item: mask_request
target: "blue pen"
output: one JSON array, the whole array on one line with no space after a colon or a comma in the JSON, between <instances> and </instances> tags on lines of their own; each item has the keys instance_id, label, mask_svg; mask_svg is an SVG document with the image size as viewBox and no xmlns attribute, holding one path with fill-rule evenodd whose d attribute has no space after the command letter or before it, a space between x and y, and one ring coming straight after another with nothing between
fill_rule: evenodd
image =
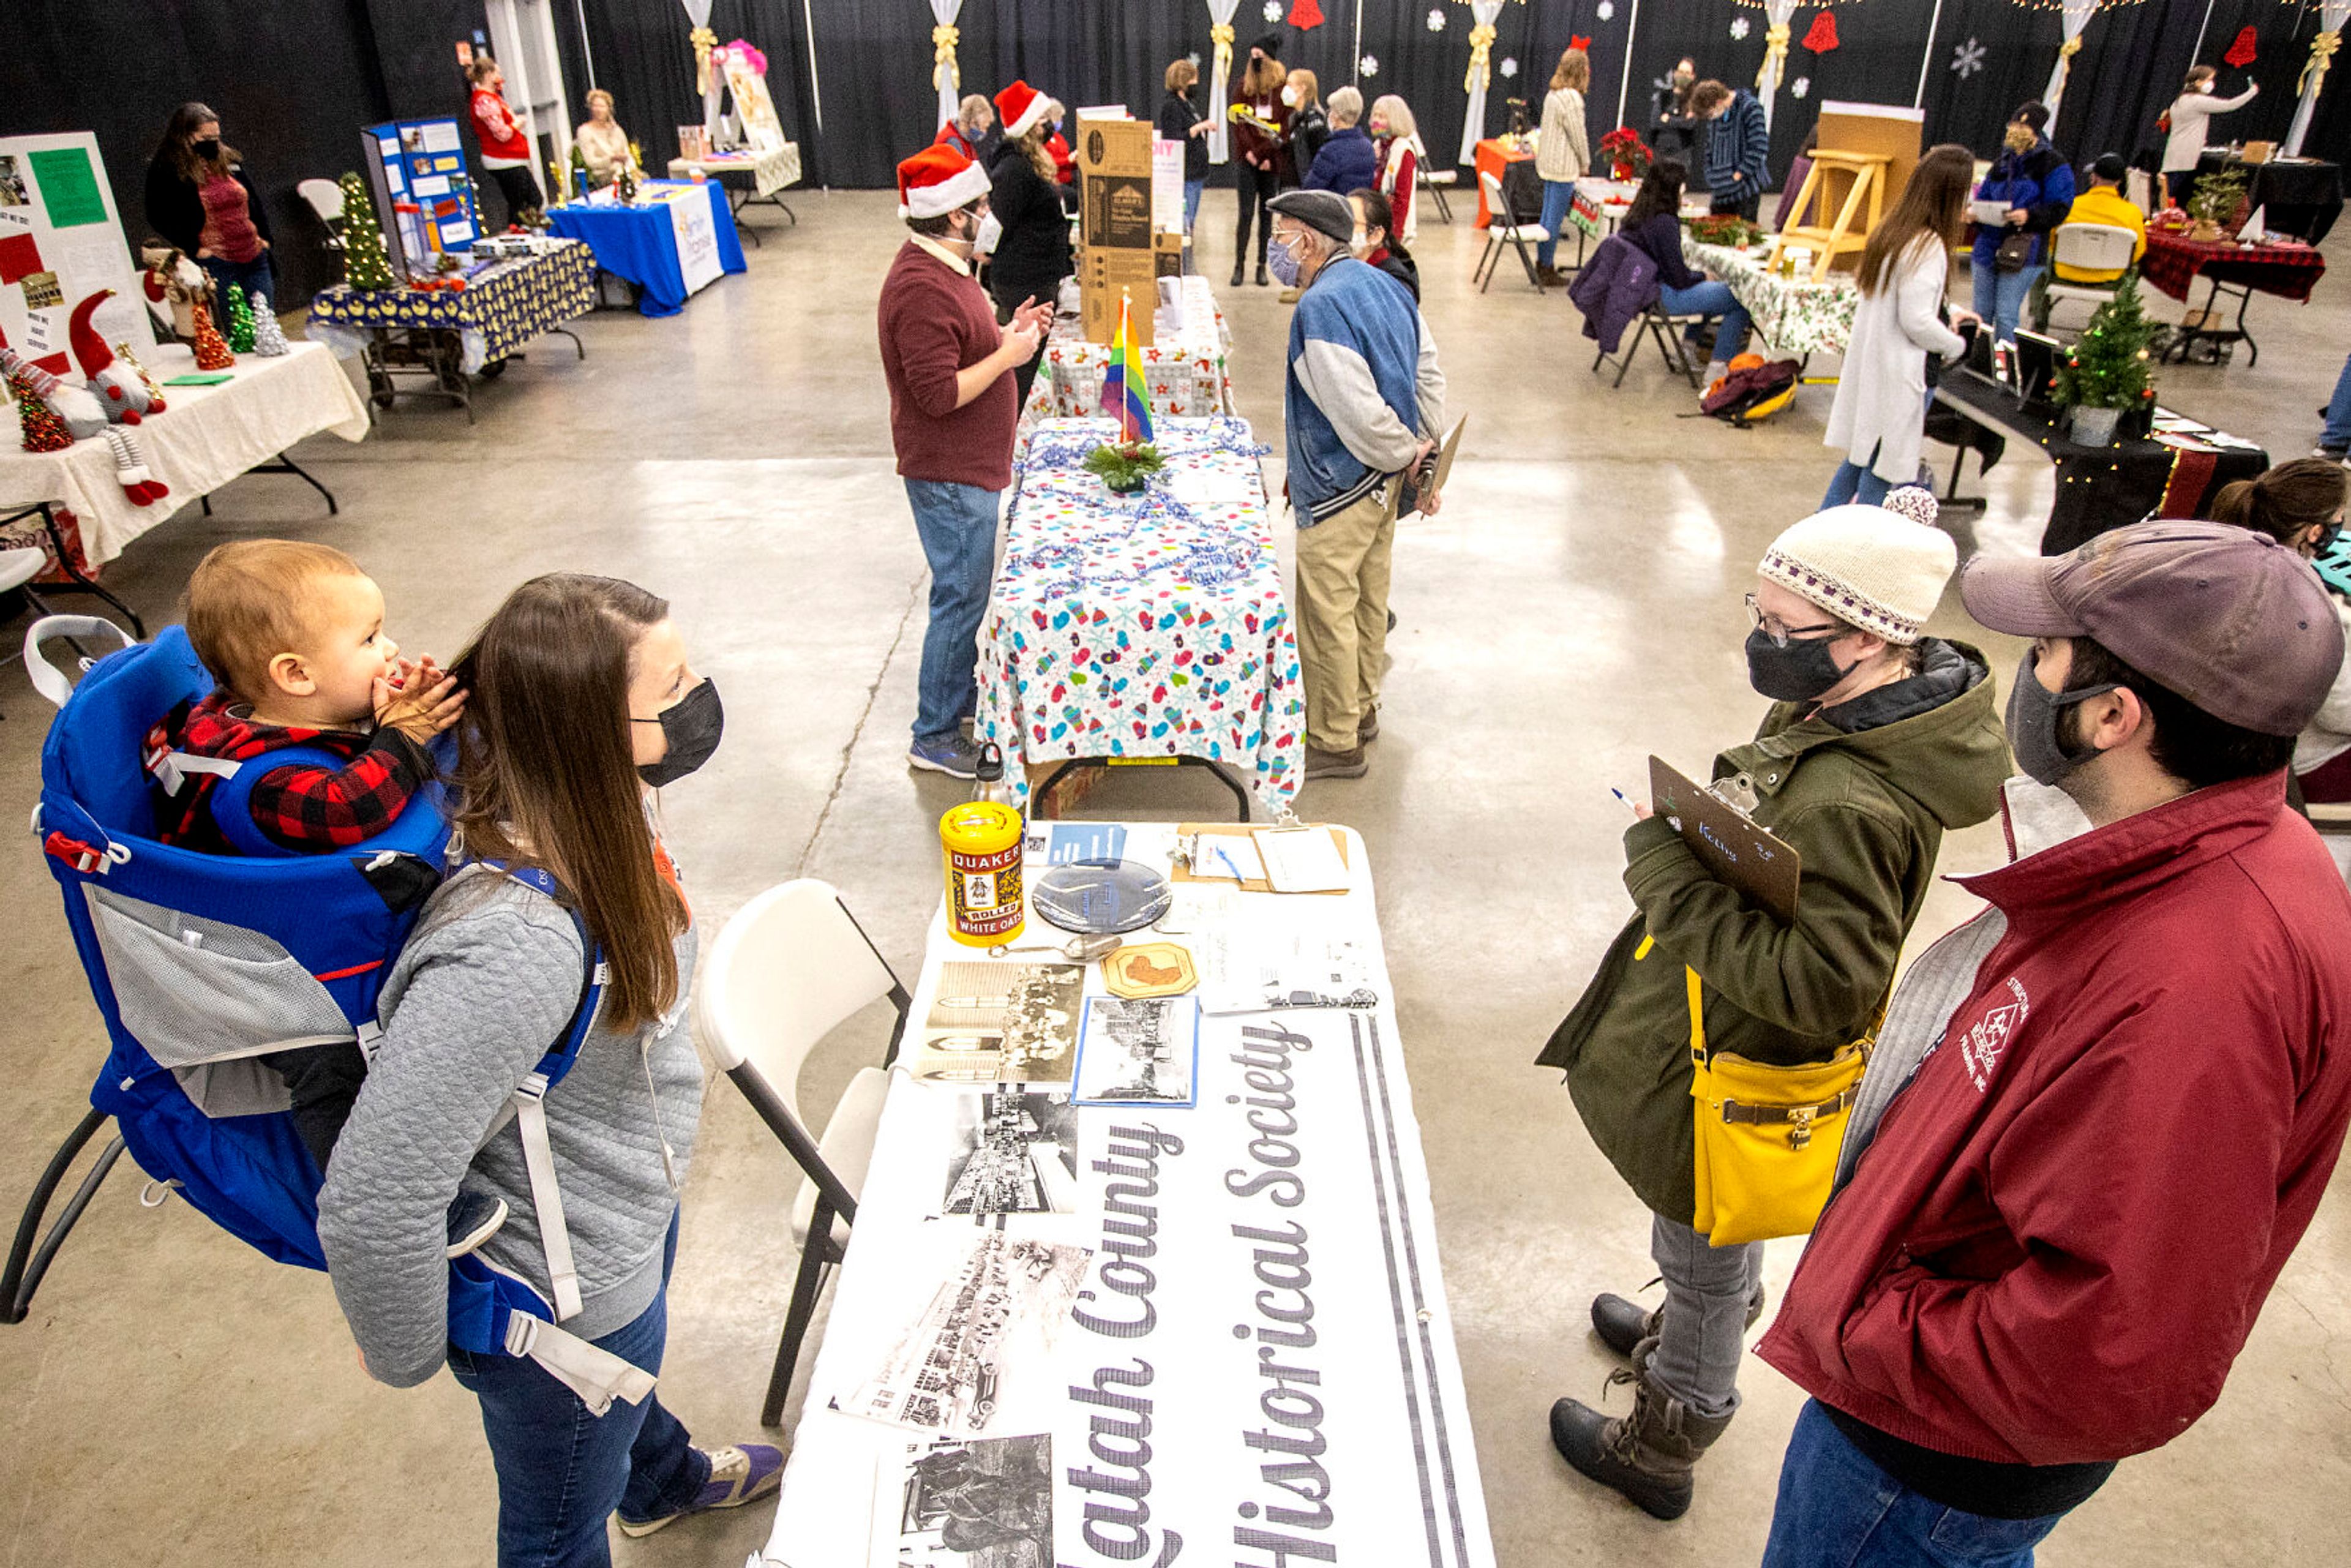
<instances>
[{"instance_id":1,"label":"blue pen","mask_svg":"<svg viewBox=\"0 0 2351 1568\"><path fill-rule=\"evenodd\" d=\"M1609 792L1614 797L1637 817L1639 816L1639 809L1623 791L1612 786Z\"/></svg>"},{"instance_id":2,"label":"blue pen","mask_svg":"<svg viewBox=\"0 0 2351 1568\"><path fill-rule=\"evenodd\" d=\"M1221 846L1212 846L1212 852L1232 875L1237 883L1246 881L1245 875Z\"/></svg>"}]
</instances>

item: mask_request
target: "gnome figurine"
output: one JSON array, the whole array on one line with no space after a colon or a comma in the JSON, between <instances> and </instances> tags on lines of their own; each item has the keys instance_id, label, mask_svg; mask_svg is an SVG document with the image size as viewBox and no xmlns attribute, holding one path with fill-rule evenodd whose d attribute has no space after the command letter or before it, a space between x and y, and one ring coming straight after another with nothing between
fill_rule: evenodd
<instances>
[{"instance_id":1,"label":"gnome figurine","mask_svg":"<svg viewBox=\"0 0 2351 1568\"><path fill-rule=\"evenodd\" d=\"M0 337L0 374L28 390L56 418L72 440L88 439L105 432L110 423L104 408L87 390L68 383L16 352Z\"/></svg>"},{"instance_id":2,"label":"gnome figurine","mask_svg":"<svg viewBox=\"0 0 2351 1568\"><path fill-rule=\"evenodd\" d=\"M153 394L149 382L132 367L121 364L92 324L92 315L99 305L116 292L104 287L83 299L71 313L68 340L90 392L99 402L111 422L136 424L148 413L162 411L162 400Z\"/></svg>"}]
</instances>

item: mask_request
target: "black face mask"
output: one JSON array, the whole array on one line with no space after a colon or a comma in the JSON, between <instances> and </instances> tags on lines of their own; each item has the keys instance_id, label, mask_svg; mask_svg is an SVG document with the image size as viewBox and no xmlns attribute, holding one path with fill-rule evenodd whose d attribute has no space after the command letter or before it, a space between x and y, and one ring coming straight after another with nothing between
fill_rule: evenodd
<instances>
[{"instance_id":1,"label":"black face mask","mask_svg":"<svg viewBox=\"0 0 2351 1568\"><path fill-rule=\"evenodd\" d=\"M1830 647L1834 638L1790 641L1784 647L1776 643L1759 626L1747 638L1746 650L1750 685L1759 694L1779 701L1808 702L1826 693L1856 666L1838 666Z\"/></svg>"},{"instance_id":2,"label":"black face mask","mask_svg":"<svg viewBox=\"0 0 2351 1568\"><path fill-rule=\"evenodd\" d=\"M2036 677L2037 653L2029 649L2019 664L2005 713L2005 727L2018 768L2041 785L2053 787L2101 753L2095 746L2076 747L2066 745L2059 733L2064 708L2118 689L2110 683L2057 694L2048 691Z\"/></svg>"},{"instance_id":3,"label":"black face mask","mask_svg":"<svg viewBox=\"0 0 2351 1568\"><path fill-rule=\"evenodd\" d=\"M194 141L191 144L192 150L198 158L207 162L217 160L222 152L222 142L217 137Z\"/></svg>"},{"instance_id":4,"label":"black face mask","mask_svg":"<svg viewBox=\"0 0 2351 1568\"><path fill-rule=\"evenodd\" d=\"M718 747L723 732L723 709L714 681L706 678L653 720L632 719L632 723L659 723L668 748L660 761L640 765L637 771L647 784L659 789L692 773L707 761Z\"/></svg>"}]
</instances>

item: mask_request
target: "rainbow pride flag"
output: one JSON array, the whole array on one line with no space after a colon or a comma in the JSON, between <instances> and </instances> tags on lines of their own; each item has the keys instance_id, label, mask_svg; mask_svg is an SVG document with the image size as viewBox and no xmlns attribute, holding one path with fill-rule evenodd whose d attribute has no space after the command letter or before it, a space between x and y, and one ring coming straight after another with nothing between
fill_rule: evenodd
<instances>
[{"instance_id":1,"label":"rainbow pride flag","mask_svg":"<svg viewBox=\"0 0 2351 1568\"><path fill-rule=\"evenodd\" d=\"M1119 420L1122 442L1150 442L1154 440L1148 400L1148 384L1137 349L1131 340L1128 327L1130 300L1123 296L1119 325L1102 384L1102 409Z\"/></svg>"}]
</instances>

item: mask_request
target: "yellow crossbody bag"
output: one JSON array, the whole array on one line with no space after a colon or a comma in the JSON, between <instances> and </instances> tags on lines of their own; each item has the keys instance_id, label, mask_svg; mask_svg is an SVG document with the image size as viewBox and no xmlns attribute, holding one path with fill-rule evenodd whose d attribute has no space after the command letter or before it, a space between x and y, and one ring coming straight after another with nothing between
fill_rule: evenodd
<instances>
[{"instance_id":1,"label":"yellow crossbody bag","mask_svg":"<svg viewBox=\"0 0 2351 1568\"><path fill-rule=\"evenodd\" d=\"M1783 1068L1708 1050L1705 1040L1700 977L1686 967L1693 1072L1696 1204L1693 1228L1719 1247L1810 1232L1829 1196L1847 1123L1876 1031L1842 1049L1828 1061Z\"/></svg>"}]
</instances>

